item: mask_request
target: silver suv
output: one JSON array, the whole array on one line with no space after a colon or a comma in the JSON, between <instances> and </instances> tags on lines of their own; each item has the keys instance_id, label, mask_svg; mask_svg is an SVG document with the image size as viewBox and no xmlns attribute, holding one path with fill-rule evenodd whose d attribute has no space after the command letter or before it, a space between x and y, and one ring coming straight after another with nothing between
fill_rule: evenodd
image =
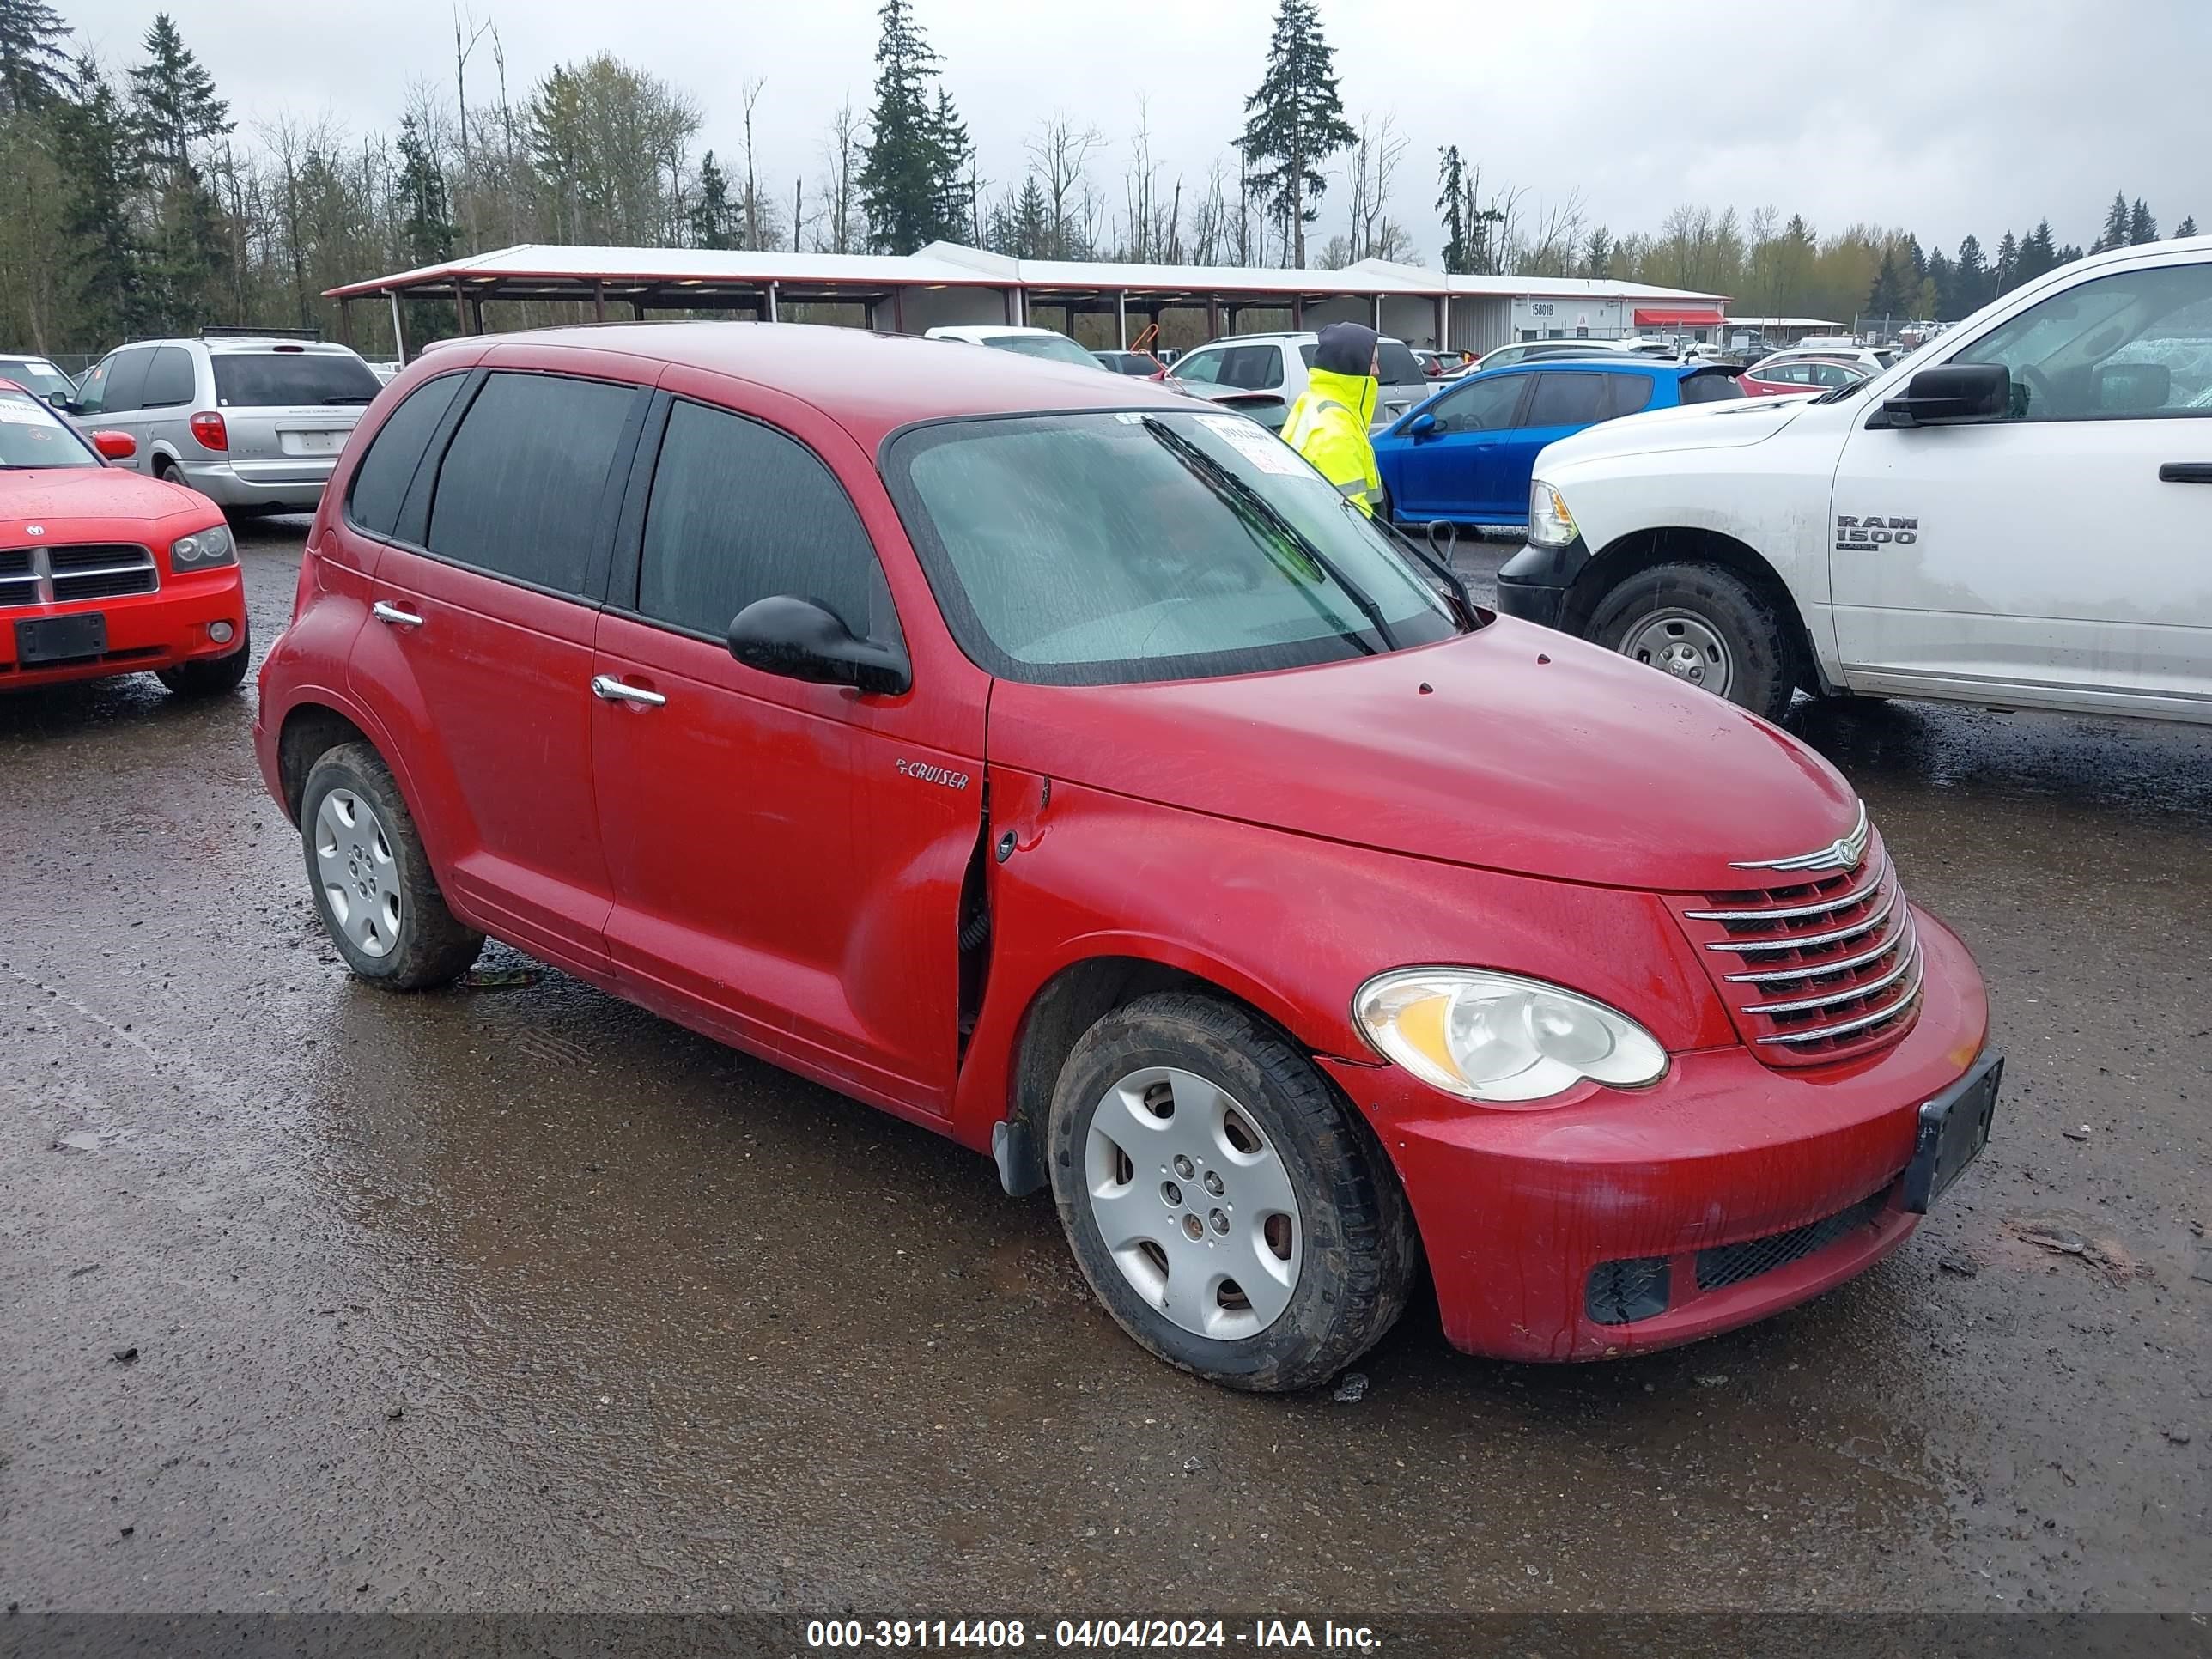
<instances>
[{"instance_id":1,"label":"silver suv","mask_svg":"<svg viewBox=\"0 0 2212 1659\"><path fill-rule=\"evenodd\" d=\"M1280 430L1291 404L1306 389L1308 372L1317 351L1317 333L1306 331L1224 337L1184 353L1170 368L1165 383L1174 389L1242 410L1268 427ZM1437 389L1406 343L1386 335L1379 342L1380 386L1372 428L1380 430Z\"/></svg>"},{"instance_id":2,"label":"silver suv","mask_svg":"<svg viewBox=\"0 0 2212 1659\"><path fill-rule=\"evenodd\" d=\"M312 511L362 411L382 387L364 359L348 347L323 342L311 332L210 328L198 337L134 342L111 353L88 372L66 408L88 424L129 432L137 441L136 454L124 465L186 484L234 514Z\"/></svg>"}]
</instances>

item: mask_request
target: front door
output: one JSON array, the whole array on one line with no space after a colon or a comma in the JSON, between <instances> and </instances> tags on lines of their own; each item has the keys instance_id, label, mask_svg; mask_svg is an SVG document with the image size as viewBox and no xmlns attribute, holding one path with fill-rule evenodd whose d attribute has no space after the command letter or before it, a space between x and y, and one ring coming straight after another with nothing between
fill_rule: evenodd
<instances>
[{"instance_id":1,"label":"front door","mask_svg":"<svg viewBox=\"0 0 2212 1659\"><path fill-rule=\"evenodd\" d=\"M2126 712L2212 715L2212 264L2200 255L2075 283L1985 331L1948 356L1947 362L2004 364L2014 384L2012 416L1984 424L1871 429L1855 421L1836 476L1828 532L1838 644L1848 683L1858 690L1985 694L1993 701L2106 707Z\"/></svg>"},{"instance_id":2,"label":"front door","mask_svg":"<svg viewBox=\"0 0 2212 1659\"><path fill-rule=\"evenodd\" d=\"M1395 516L1408 521L1437 518L1474 522L1499 522L1526 515L1526 487L1511 511L1506 507L1499 461L1500 447L1534 377L1531 373L1518 371L1478 378L1435 400L1426 410L1435 427L1412 439L1401 452L1391 486Z\"/></svg>"},{"instance_id":3,"label":"front door","mask_svg":"<svg viewBox=\"0 0 2212 1659\"><path fill-rule=\"evenodd\" d=\"M393 543L379 550L372 582L374 607L353 649L352 684L379 704L447 866L441 872L459 908L532 953L583 972L605 975L605 920L611 902L590 763L592 639L617 490L649 394L629 386L535 374L493 373L468 406L438 467L421 550Z\"/></svg>"},{"instance_id":4,"label":"front door","mask_svg":"<svg viewBox=\"0 0 2212 1659\"><path fill-rule=\"evenodd\" d=\"M674 1018L884 1106L948 1114L959 1051L958 903L982 815L982 692L939 684L878 696L764 673L735 662L726 645L730 621L754 600L785 594L816 599L862 638L900 640L900 620L861 514L817 449L838 453L884 520L890 507L852 441L805 406L757 391L751 400L783 427L680 397L669 399L656 461L641 455L597 650L592 728L600 821L616 902L605 932L624 993Z\"/></svg>"}]
</instances>

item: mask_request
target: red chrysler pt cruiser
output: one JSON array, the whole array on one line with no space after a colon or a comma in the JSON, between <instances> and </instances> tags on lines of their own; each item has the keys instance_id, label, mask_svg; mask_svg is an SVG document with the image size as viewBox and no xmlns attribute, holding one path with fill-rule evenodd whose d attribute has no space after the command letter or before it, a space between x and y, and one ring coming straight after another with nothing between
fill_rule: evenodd
<instances>
[{"instance_id":1,"label":"red chrysler pt cruiser","mask_svg":"<svg viewBox=\"0 0 2212 1659\"><path fill-rule=\"evenodd\" d=\"M1893 1250L1985 1140L1998 1079L1978 972L1954 935L1909 901L1865 808L1825 761L1778 728L1664 674L1471 605L1449 574L1370 522L1258 425L1139 382L946 344L822 328L714 324L609 327L465 341L432 352L389 386L354 435L313 527L292 622L263 669L257 745L267 785L299 830L315 903L354 974L401 992L450 981L492 934L626 1000L992 1154L1009 1193L1050 1188L1081 1271L1133 1338L1173 1364L1247 1389L1310 1387L1361 1354L1402 1311L1426 1258L1450 1340L1471 1352L1523 1359L1598 1358L1690 1340L1803 1301Z\"/></svg>"}]
</instances>

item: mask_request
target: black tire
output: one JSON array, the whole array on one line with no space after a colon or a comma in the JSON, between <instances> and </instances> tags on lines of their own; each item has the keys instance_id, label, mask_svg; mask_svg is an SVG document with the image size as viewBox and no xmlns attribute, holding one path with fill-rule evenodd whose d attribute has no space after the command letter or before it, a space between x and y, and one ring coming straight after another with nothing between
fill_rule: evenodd
<instances>
[{"instance_id":1,"label":"black tire","mask_svg":"<svg viewBox=\"0 0 2212 1659\"><path fill-rule=\"evenodd\" d=\"M1273 1030L1236 1006L1199 994L1165 992L1142 998L1102 1018L1076 1044L1055 1085L1047 1130L1050 1179L1062 1223L1084 1277L1123 1329L1155 1356L1210 1381L1255 1392L1290 1392L1323 1384L1381 1340L1404 1311L1419 1268L1419 1238L1409 1207L1382 1150L1307 1057ZM1289 1177L1298 1210L1299 1267L1286 1305L1262 1330L1237 1340L1217 1340L1175 1322L1140 1294L1109 1251L1089 1199L1085 1158L1094 1117L1110 1089L1133 1073L1158 1066L1194 1073L1224 1091L1264 1133Z\"/></svg>"},{"instance_id":2,"label":"black tire","mask_svg":"<svg viewBox=\"0 0 2212 1659\"><path fill-rule=\"evenodd\" d=\"M1683 612L1715 635L1727 654L1725 696L1771 720L1779 720L1789 708L1799 678L1792 638L1771 601L1732 571L1709 562L1674 562L1643 569L1612 590L1599 605L1586 630L1586 637L1622 654L1637 655L1629 648L1650 622L1664 611Z\"/></svg>"},{"instance_id":3,"label":"black tire","mask_svg":"<svg viewBox=\"0 0 2212 1659\"><path fill-rule=\"evenodd\" d=\"M482 949L484 936L458 921L447 908L405 803L387 767L371 744L357 740L325 751L310 769L303 791L299 819L304 858L314 903L327 933L355 976L390 991L413 991L445 985L471 968ZM365 949L352 938L336 915L319 866L317 841L319 817L326 798L343 788L371 808L391 860L399 906L399 921L392 944L380 953Z\"/></svg>"},{"instance_id":4,"label":"black tire","mask_svg":"<svg viewBox=\"0 0 2212 1659\"><path fill-rule=\"evenodd\" d=\"M236 690L248 673L251 656L250 625L242 619L236 649L220 658L192 659L155 672L158 680L172 694L180 698L194 699L226 694Z\"/></svg>"}]
</instances>

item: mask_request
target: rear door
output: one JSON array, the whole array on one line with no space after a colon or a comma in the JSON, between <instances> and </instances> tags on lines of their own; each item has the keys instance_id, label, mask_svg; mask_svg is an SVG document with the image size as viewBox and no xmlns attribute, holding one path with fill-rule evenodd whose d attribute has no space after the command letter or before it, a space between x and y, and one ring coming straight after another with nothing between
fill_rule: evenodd
<instances>
[{"instance_id":1,"label":"rear door","mask_svg":"<svg viewBox=\"0 0 2212 1659\"><path fill-rule=\"evenodd\" d=\"M1601 368L1562 367L1543 368L1534 375L1534 385L1512 429L1501 434L1481 472L1484 516L1500 522L1525 521L1535 457L1545 446L1608 417L1616 377Z\"/></svg>"},{"instance_id":2,"label":"rear door","mask_svg":"<svg viewBox=\"0 0 2212 1659\"><path fill-rule=\"evenodd\" d=\"M1529 371L1517 370L1476 377L1435 400L1425 411L1435 418L1432 430L1392 441L1387 447L1386 487L1390 492L1395 516L1406 520L1448 519L1469 522L1496 521L1501 488L1497 478L1498 446L1517 423L1518 413L1535 375ZM1516 516L1526 515L1525 489Z\"/></svg>"},{"instance_id":3,"label":"rear door","mask_svg":"<svg viewBox=\"0 0 2212 1659\"><path fill-rule=\"evenodd\" d=\"M852 487L887 532L896 521L867 459L838 428L797 401L753 390L750 416L684 396L667 398L659 450L637 465L594 669L602 693L591 714L599 809L616 902L606 935L625 994L716 1036L889 1106L948 1113L959 1045L958 903L982 815L982 681L918 675L909 693L881 696L763 673L735 662L726 646L730 621L749 604L780 594L815 599L861 637L902 641L902 621ZM713 390L706 377L677 368L664 384Z\"/></svg>"},{"instance_id":4,"label":"rear door","mask_svg":"<svg viewBox=\"0 0 2212 1659\"><path fill-rule=\"evenodd\" d=\"M592 651L616 505L650 393L630 384L507 369L481 375L442 422L453 431L437 463L423 462L410 490L427 491L419 546L396 538L376 551L371 618L356 639L349 674L398 743L417 812L430 816L449 894L465 914L532 952L605 981L608 966L603 929L611 901L590 764Z\"/></svg>"},{"instance_id":5,"label":"rear door","mask_svg":"<svg viewBox=\"0 0 2212 1659\"><path fill-rule=\"evenodd\" d=\"M197 368L191 349L179 344L159 346L154 354L143 389L136 432L139 447L139 460L151 471L163 453L182 456L190 437L188 424L197 391Z\"/></svg>"}]
</instances>

